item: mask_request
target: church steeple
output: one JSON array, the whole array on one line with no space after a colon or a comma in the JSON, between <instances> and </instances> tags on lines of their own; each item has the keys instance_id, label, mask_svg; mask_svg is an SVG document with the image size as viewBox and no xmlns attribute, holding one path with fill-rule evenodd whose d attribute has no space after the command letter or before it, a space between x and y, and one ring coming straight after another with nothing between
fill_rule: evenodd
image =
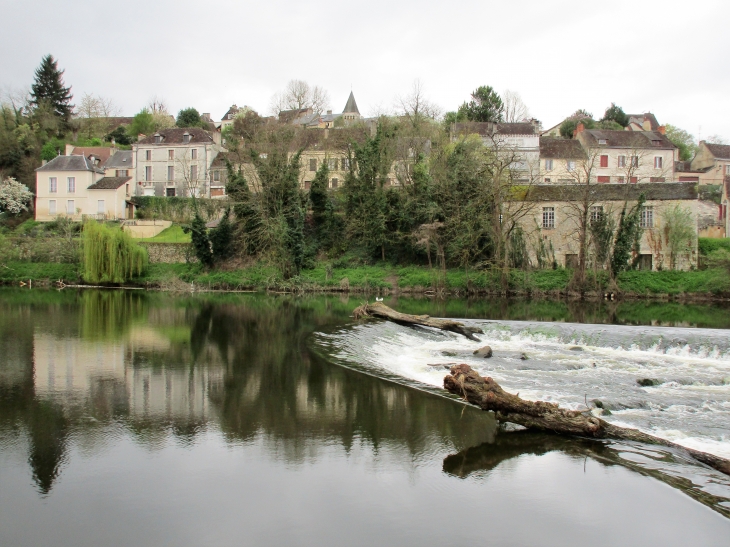
<instances>
[{"instance_id":1,"label":"church steeple","mask_svg":"<svg viewBox=\"0 0 730 547\"><path fill-rule=\"evenodd\" d=\"M343 114L348 114L348 113L360 115L360 113L355 100L352 90L343 111Z\"/></svg>"}]
</instances>

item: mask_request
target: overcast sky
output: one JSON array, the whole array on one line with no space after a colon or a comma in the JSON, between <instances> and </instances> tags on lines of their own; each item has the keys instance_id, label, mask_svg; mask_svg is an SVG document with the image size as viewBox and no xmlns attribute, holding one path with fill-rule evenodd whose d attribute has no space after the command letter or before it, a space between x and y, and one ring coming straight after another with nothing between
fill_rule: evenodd
<instances>
[{"instance_id":1,"label":"overcast sky","mask_svg":"<svg viewBox=\"0 0 730 547\"><path fill-rule=\"evenodd\" d=\"M427 97L445 110L455 110L478 85L490 85L500 92L509 89L519 92L533 115L549 128L580 107L599 117L612 101L629 113L654 112L660 123L671 123L703 138L715 134L730 138L730 55L730 2L705 0L686 2L641 0L596 2L585 0L495 2L484 0L437 2L430 0L308 1L172 0L69 0L65 2L0 0L3 25L0 35L0 87L29 87L42 56L50 52L64 70L77 102L85 92L112 98L125 116L135 114L155 95L164 99L173 113L191 105L219 120L231 104L249 105L261 113L268 113L271 96L291 79L301 79L328 89L335 113L341 111L352 88L363 116L393 110L397 96L407 94L416 78L424 84Z\"/></svg>"}]
</instances>

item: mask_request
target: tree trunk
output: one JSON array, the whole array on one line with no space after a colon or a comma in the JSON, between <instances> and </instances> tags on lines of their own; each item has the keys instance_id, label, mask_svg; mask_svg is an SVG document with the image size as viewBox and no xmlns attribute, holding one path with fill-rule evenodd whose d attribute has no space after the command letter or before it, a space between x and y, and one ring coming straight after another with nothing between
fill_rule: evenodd
<instances>
[{"instance_id":1,"label":"tree trunk","mask_svg":"<svg viewBox=\"0 0 730 547\"><path fill-rule=\"evenodd\" d=\"M497 421L514 423L528 428L565 434L602 439L618 439L665 446L684 451L696 460L709 466L725 474L730 476L730 460L685 447L644 433L637 430L613 425L592 415L588 412L574 411L562 409L556 404L539 401L535 402L525 401L518 396L506 392L491 377L482 377L469 366L465 364L451 366L451 374L444 377L444 386L446 390L459 396L486 411L494 411Z\"/></svg>"},{"instance_id":2,"label":"tree trunk","mask_svg":"<svg viewBox=\"0 0 730 547\"><path fill-rule=\"evenodd\" d=\"M353 311L353 316L357 319L364 317L377 317L390 320L397 323L407 325L418 325L430 327L463 335L471 340L478 341L474 334L484 332L476 327L469 327L455 321L446 319L436 319L426 315L413 315L400 313L379 302L371 304L366 303L360 306Z\"/></svg>"}]
</instances>

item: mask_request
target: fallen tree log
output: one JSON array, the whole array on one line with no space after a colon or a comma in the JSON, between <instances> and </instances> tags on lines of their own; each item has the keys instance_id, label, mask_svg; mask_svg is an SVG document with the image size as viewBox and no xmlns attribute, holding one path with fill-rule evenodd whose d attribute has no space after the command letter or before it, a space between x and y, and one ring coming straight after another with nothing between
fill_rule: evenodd
<instances>
[{"instance_id":1,"label":"fallen tree log","mask_svg":"<svg viewBox=\"0 0 730 547\"><path fill-rule=\"evenodd\" d=\"M540 401L536 402L526 401L517 396L504 391L496 381L489 377L482 377L467 364L459 364L451 367L451 374L444 377L444 389L487 411L494 411L497 421L514 423L532 429L592 438L626 440L669 447L686 452L694 459L730 476L730 460L679 445L634 429L615 426L591 414L589 408L586 412L561 409L557 404Z\"/></svg>"},{"instance_id":2,"label":"fallen tree log","mask_svg":"<svg viewBox=\"0 0 730 547\"><path fill-rule=\"evenodd\" d=\"M376 302L372 304L366 303L361 305L353 311L353 316L357 319L364 317L377 317L389 320L404 325L420 325L460 334L471 340L478 341L474 334L483 332L480 328L466 326L462 323L456 321L445 319L436 319L426 315L415 315L400 313L385 305L380 302Z\"/></svg>"}]
</instances>

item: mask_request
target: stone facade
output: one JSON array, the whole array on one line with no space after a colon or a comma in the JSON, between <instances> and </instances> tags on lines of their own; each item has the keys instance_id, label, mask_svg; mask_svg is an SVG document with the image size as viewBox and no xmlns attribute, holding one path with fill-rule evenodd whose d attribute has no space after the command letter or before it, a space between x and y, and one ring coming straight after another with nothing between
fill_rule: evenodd
<instances>
[{"instance_id":1,"label":"stone facade","mask_svg":"<svg viewBox=\"0 0 730 547\"><path fill-rule=\"evenodd\" d=\"M191 245L187 243L156 243L138 242L147 249L150 263L165 263L169 264L180 263L196 263L197 259L194 254Z\"/></svg>"}]
</instances>

